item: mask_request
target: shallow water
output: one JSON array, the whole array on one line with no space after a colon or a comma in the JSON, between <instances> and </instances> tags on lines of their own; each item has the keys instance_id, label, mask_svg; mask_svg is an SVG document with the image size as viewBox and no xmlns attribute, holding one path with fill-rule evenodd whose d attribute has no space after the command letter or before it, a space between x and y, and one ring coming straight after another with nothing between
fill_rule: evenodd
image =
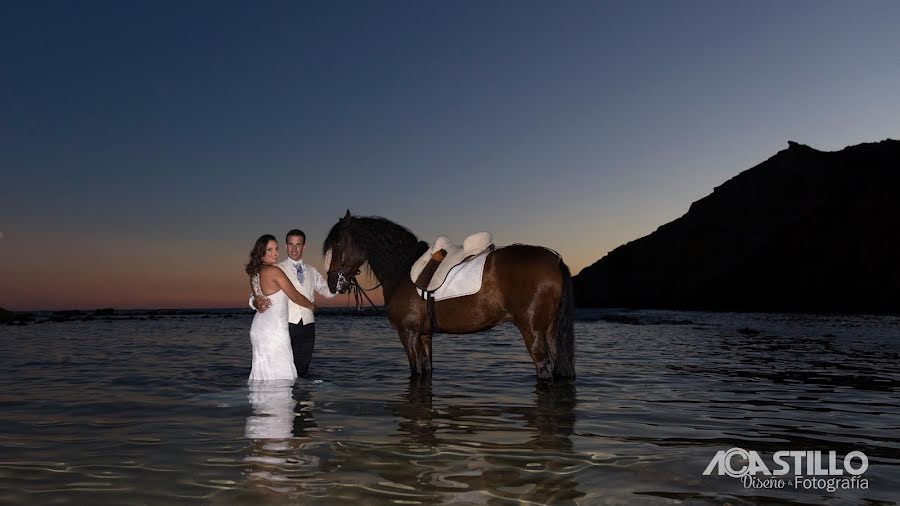
<instances>
[{"instance_id":1,"label":"shallow water","mask_svg":"<svg viewBox=\"0 0 900 506\"><path fill-rule=\"evenodd\" d=\"M578 379L574 383L538 384L517 330L512 325L468 336L435 336L433 381L412 384L399 340L384 318L319 317L312 378L293 385L245 385L250 363L249 315L230 318L173 317L150 321L121 319L0 327L0 504L286 504L602 504L745 503L862 504L900 501L900 318L641 311L627 312L581 312L576 327ZM734 447L758 451L767 461L778 450L862 451L868 458L867 490L746 489L738 478L702 474L717 451Z\"/></svg>"}]
</instances>

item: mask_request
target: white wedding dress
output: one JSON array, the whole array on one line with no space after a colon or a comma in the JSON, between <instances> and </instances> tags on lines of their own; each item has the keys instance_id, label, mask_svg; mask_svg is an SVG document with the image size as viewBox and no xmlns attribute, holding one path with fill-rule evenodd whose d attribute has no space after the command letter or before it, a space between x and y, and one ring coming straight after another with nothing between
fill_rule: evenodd
<instances>
[{"instance_id":1,"label":"white wedding dress","mask_svg":"<svg viewBox=\"0 0 900 506\"><path fill-rule=\"evenodd\" d=\"M267 296L272 305L263 313L257 312L252 322L250 332L252 348L252 366L249 381L288 380L295 380L298 376L294 362L288 326L288 297L282 290ZM255 293L262 293L259 287L259 274L253 277L253 286Z\"/></svg>"}]
</instances>

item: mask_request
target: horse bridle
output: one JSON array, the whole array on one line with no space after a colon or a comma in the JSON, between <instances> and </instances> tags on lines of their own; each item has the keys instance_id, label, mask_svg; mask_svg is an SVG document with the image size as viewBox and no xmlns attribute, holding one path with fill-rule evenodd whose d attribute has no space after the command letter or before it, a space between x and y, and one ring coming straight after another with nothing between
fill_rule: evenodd
<instances>
[{"instance_id":1,"label":"horse bridle","mask_svg":"<svg viewBox=\"0 0 900 506\"><path fill-rule=\"evenodd\" d=\"M335 271L329 269L326 273L330 276L333 272L337 274L337 287L343 282L349 287L347 292L348 296L352 293L355 300L357 309L361 309L363 296L369 302L372 307L377 307L366 292L372 291L381 286L380 282L375 286L369 289L365 289L361 287L356 278L360 273L360 269L356 269L354 273L350 275L346 274L346 268L343 256L344 252L342 248L342 256L341 263Z\"/></svg>"},{"instance_id":2,"label":"horse bridle","mask_svg":"<svg viewBox=\"0 0 900 506\"><path fill-rule=\"evenodd\" d=\"M371 288L363 288L356 279L360 272L358 268L352 275L345 274L345 268L343 263L334 271L328 271L329 276L333 272L337 273L338 278L337 280L338 286L342 281L348 285L347 295L353 294L353 298L356 302L356 309L362 309L362 300L364 296L372 307L377 307L367 293L381 286L381 282Z\"/></svg>"},{"instance_id":3,"label":"horse bridle","mask_svg":"<svg viewBox=\"0 0 900 506\"><path fill-rule=\"evenodd\" d=\"M344 283L352 289L353 286L358 284L355 277L361 273L358 269L353 275L345 275L342 269L337 270L337 283L339 284Z\"/></svg>"},{"instance_id":4,"label":"horse bridle","mask_svg":"<svg viewBox=\"0 0 900 506\"><path fill-rule=\"evenodd\" d=\"M355 277L361 273L358 269L353 275L345 276L343 272L338 271L338 281L343 280L349 286L348 295L352 294L354 298L356 306L358 310L362 310L362 298L365 298L373 308L377 307L366 292L372 291L381 286L380 282L372 288L366 289L361 286Z\"/></svg>"}]
</instances>

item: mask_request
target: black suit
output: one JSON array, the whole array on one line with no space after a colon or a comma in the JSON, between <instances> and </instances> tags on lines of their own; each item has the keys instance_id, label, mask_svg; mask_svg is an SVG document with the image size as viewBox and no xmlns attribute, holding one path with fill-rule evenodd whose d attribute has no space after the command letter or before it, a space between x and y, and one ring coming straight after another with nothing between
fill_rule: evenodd
<instances>
[{"instance_id":1,"label":"black suit","mask_svg":"<svg viewBox=\"0 0 900 506\"><path fill-rule=\"evenodd\" d=\"M306 376L313 353L315 340L315 323L304 325L302 319L298 324L289 323L289 331L291 342L294 362L299 376Z\"/></svg>"}]
</instances>

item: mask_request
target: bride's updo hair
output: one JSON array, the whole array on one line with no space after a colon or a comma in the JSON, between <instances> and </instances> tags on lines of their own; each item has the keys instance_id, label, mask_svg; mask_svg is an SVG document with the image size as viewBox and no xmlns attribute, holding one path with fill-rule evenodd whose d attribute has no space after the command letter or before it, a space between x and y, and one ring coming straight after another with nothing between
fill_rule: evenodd
<instances>
[{"instance_id":1,"label":"bride's updo hair","mask_svg":"<svg viewBox=\"0 0 900 506\"><path fill-rule=\"evenodd\" d=\"M266 234L259 237L250 253L250 258L248 263L246 266L246 273L252 277L259 272L263 264L262 259L266 252L267 245L269 241L277 241L274 235Z\"/></svg>"}]
</instances>

